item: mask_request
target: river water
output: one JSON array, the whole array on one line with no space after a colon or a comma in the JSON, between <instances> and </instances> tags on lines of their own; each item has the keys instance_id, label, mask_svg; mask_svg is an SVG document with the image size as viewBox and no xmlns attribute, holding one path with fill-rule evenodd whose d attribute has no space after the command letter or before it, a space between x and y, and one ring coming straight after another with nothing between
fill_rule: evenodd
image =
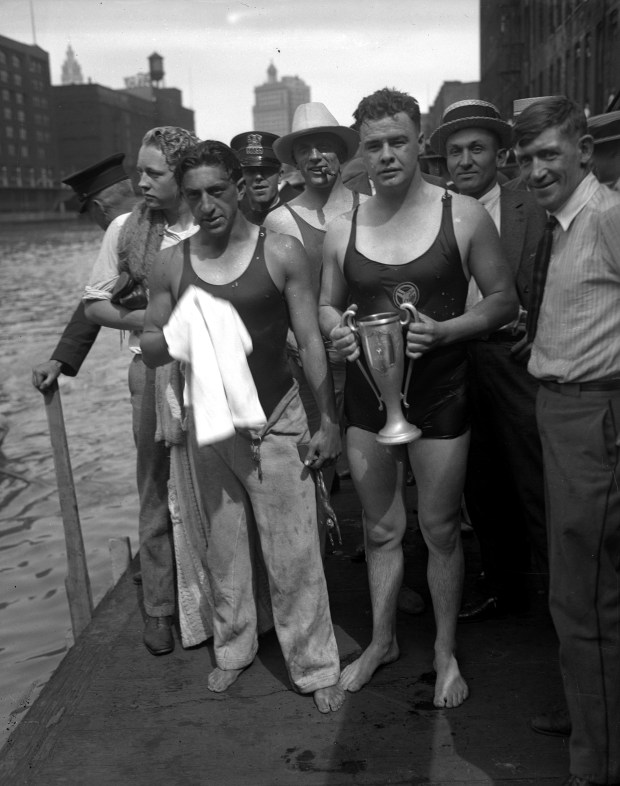
<instances>
[{"instance_id":1,"label":"river water","mask_svg":"<svg viewBox=\"0 0 620 786\"><path fill-rule=\"evenodd\" d=\"M32 365L47 360L76 305L102 239L101 230L84 220L71 221L15 225L0 224L0 421L9 428L0 450L0 746L20 719L73 642L64 584L66 565L64 535L43 397L31 384ZM137 496L135 484L135 451L131 435L127 372L130 356L117 331L103 329L77 377L59 379L64 416L94 601L98 603L112 583L108 539L130 535L134 554L137 546Z\"/></svg>"}]
</instances>

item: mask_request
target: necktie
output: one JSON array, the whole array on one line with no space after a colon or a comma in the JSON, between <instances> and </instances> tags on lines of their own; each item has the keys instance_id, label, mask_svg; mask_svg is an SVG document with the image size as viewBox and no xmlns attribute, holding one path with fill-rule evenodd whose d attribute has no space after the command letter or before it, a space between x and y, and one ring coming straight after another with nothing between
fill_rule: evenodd
<instances>
[{"instance_id":1,"label":"necktie","mask_svg":"<svg viewBox=\"0 0 620 786\"><path fill-rule=\"evenodd\" d=\"M558 222L555 216L549 216L546 223L544 232L537 248L532 275L532 288L529 308L526 323L526 327L529 343L533 342L535 337L538 319L544 291L553 242L553 231Z\"/></svg>"}]
</instances>

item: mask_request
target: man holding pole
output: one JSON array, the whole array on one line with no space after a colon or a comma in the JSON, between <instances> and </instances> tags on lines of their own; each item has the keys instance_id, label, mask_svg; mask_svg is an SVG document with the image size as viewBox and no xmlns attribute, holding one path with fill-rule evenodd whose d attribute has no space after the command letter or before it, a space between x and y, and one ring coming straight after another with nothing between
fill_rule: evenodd
<instances>
[{"instance_id":1,"label":"man holding pole","mask_svg":"<svg viewBox=\"0 0 620 786\"><path fill-rule=\"evenodd\" d=\"M105 231L109 225L117 216L130 212L138 200L130 180L123 167L124 154L116 153L66 178L63 182L72 188L80 201L80 213L87 212L92 221ZM87 319L84 313L84 304L82 300L74 312L49 360L33 367L32 378L33 385L42 392L48 389L61 373L70 376L76 375L98 336L100 327Z\"/></svg>"}]
</instances>

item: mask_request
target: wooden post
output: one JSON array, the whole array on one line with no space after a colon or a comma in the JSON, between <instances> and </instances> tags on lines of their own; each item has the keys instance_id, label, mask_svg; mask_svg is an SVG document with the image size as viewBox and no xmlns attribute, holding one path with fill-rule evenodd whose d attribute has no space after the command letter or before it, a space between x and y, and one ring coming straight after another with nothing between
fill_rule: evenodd
<instances>
[{"instance_id":1,"label":"wooden post","mask_svg":"<svg viewBox=\"0 0 620 786\"><path fill-rule=\"evenodd\" d=\"M44 393L44 397L52 447L65 537L68 569L65 585L67 593L74 637L75 639L89 623L92 617L93 603L73 479L64 421L60 393L57 382L56 380Z\"/></svg>"},{"instance_id":2,"label":"wooden post","mask_svg":"<svg viewBox=\"0 0 620 786\"><path fill-rule=\"evenodd\" d=\"M114 538L109 539L109 549L112 566L113 585L115 586L130 566L132 558L130 540L129 536L128 537Z\"/></svg>"}]
</instances>

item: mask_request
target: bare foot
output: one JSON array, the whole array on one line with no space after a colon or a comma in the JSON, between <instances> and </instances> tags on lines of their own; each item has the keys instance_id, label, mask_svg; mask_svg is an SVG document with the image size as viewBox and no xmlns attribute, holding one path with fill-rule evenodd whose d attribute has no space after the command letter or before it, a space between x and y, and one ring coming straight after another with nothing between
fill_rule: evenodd
<instances>
[{"instance_id":1,"label":"bare foot","mask_svg":"<svg viewBox=\"0 0 620 786\"><path fill-rule=\"evenodd\" d=\"M320 712L325 714L330 712L335 712L340 709L345 700L345 694L343 688L338 684L316 690L314 693L314 702Z\"/></svg>"},{"instance_id":2,"label":"bare foot","mask_svg":"<svg viewBox=\"0 0 620 786\"><path fill-rule=\"evenodd\" d=\"M435 655L434 667L437 675L434 698L433 702L436 707L447 708L453 708L459 706L465 701L469 694L468 686L460 673L457 661L453 654L447 655Z\"/></svg>"},{"instance_id":3,"label":"bare foot","mask_svg":"<svg viewBox=\"0 0 620 786\"><path fill-rule=\"evenodd\" d=\"M224 670L217 667L208 675L208 689L218 693L226 691L237 679L244 669L236 669Z\"/></svg>"},{"instance_id":4,"label":"bare foot","mask_svg":"<svg viewBox=\"0 0 620 786\"><path fill-rule=\"evenodd\" d=\"M367 649L363 652L359 658L345 668L342 672L340 680L340 684L343 689L352 692L360 690L365 684L369 682L375 672L380 666L395 661L399 656L399 650L395 638L387 649L383 648L379 648L371 643Z\"/></svg>"}]
</instances>

